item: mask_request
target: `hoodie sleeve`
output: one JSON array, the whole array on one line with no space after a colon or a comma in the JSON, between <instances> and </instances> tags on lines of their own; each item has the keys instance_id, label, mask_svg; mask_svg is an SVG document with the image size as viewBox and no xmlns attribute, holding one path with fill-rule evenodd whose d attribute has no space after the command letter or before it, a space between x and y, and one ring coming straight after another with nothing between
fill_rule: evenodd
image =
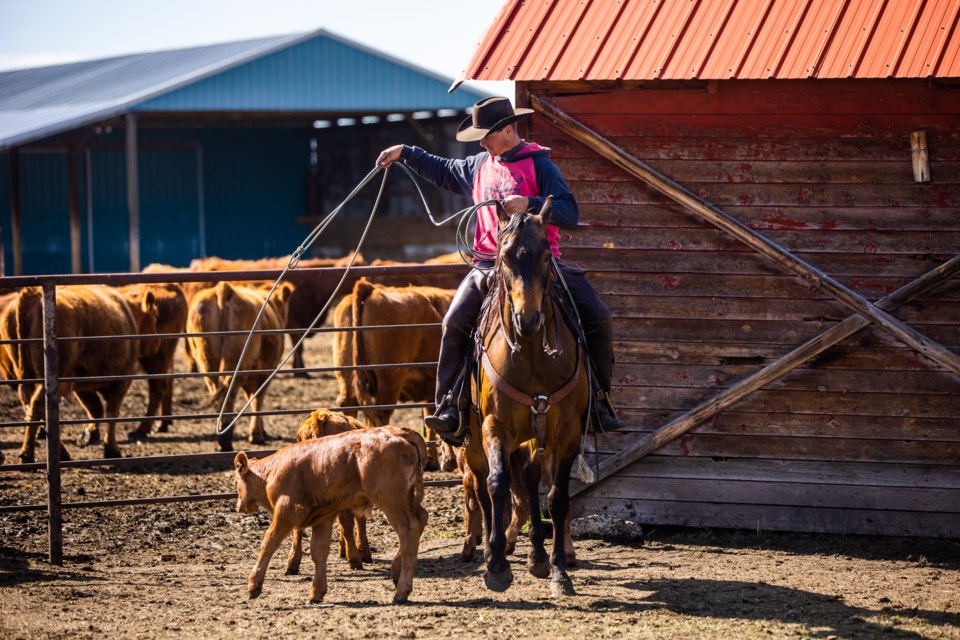
<instances>
[{"instance_id":1,"label":"hoodie sleeve","mask_svg":"<svg viewBox=\"0 0 960 640\"><path fill-rule=\"evenodd\" d=\"M440 188L460 195L471 196L477 169L486 155L486 152L463 159L449 159L431 154L418 147L405 145L400 155L410 168L423 178Z\"/></svg>"},{"instance_id":2,"label":"hoodie sleeve","mask_svg":"<svg viewBox=\"0 0 960 640\"><path fill-rule=\"evenodd\" d=\"M551 223L562 228L571 228L576 226L579 220L579 210L577 202L556 165L547 156L535 156L534 160L538 189L543 196L529 197L528 210L536 213L540 211L547 195L553 195Z\"/></svg>"}]
</instances>

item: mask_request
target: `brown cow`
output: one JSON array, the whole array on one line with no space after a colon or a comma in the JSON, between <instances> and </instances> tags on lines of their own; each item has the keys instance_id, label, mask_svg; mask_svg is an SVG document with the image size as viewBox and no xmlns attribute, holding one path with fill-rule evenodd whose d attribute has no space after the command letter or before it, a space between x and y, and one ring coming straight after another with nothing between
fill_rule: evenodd
<instances>
[{"instance_id":1,"label":"brown cow","mask_svg":"<svg viewBox=\"0 0 960 640\"><path fill-rule=\"evenodd\" d=\"M101 285L61 287L57 289L56 319L58 338L99 336L148 335L156 333L157 309L152 293L132 298L111 287ZM60 341L58 345L58 368L60 377L98 377L131 375L135 373L139 357L156 351L160 342L155 339L83 341ZM93 421L86 431L96 431L97 419L118 417L122 401L130 385L131 380L110 380L106 381L78 381L71 384L73 394ZM21 290L14 304L16 321L11 335L9 322L0 326L2 338L22 340L43 338L42 293L40 287L28 287ZM43 347L39 342L19 343L14 354L14 366L18 380L43 378ZM32 382L19 385L19 396L29 422L45 418L44 384ZM20 457L22 462L34 462L36 425L26 427ZM115 423L109 422L103 444L105 458L121 457L115 436ZM69 459L66 449L61 446L61 457Z\"/></svg>"},{"instance_id":2,"label":"brown cow","mask_svg":"<svg viewBox=\"0 0 960 640\"><path fill-rule=\"evenodd\" d=\"M165 284L139 284L120 287L121 292L135 299L149 293L155 297L158 312L157 321L157 334L179 334L184 332L187 312L187 299L182 287L174 283ZM169 378L153 378L148 381L148 405L146 411L147 416L162 415L157 432L166 432L172 421L169 417L172 413L173 380ZM153 375L172 373L179 336L159 339L160 347L155 353L143 355L138 359L145 373ZM145 419L133 430L128 433L129 440L146 440L153 425L153 419Z\"/></svg>"},{"instance_id":3,"label":"brown cow","mask_svg":"<svg viewBox=\"0 0 960 640\"><path fill-rule=\"evenodd\" d=\"M333 519L343 510L369 515L374 506L381 510L398 535L399 549L392 563L391 575L396 585L394 603L405 603L411 592L420 540L429 516L421 505L424 493L423 472L426 456L425 445L420 435L408 429L389 426L343 433L289 445L262 459L250 461L242 451L235 457L235 473L238 496L237 512L250 514L262 507L273 514L272 524L264 536L257 562L249 577L248 592L252 599L261 593L269 561L287 535L294 529L312 527L310 547L315 569L310 602L321 602L327 592L326 566L331 540Z\"/></svg>"},{"instance_id":4,"label":"brown cow","mask_svg":"<svg viewBox=\"0 0 960 640\"><path fill-rule=\"evenodd\" d=\"M249 331L253 326L259 312L264 308L256 330L276 330L285 327L288 301L294 286L288 283L281 284L263 307L269 291L220 282L215 288L202 291L195 296L189 307L186 327L187 333L201 333L232 331ZM217 335L200 335L188 338L188 344L200 372L232 372L236 370L248 335L221 336ZM268 373L240 374L231 389L229 377L205 377L204 381L212 396L212 403L223 401L224 419L232 412L238 386L249 400L268 379ZM239 370L272 370L281 362L283 355L283 334L255 334L251 336ZM259 412L265 407L266 385L252 402L253 414L250 419L249 442L263 445L267 438ZM218 443L222 451L232 450L232 428L218 435Z\"/></svg>"},{"instance_id":5,"label":"brown cow","mask_svg":"<svg viewBox=\"0 0 960 640\"><path fill-rule=\"evenodd\" d=\"M339 557L348 559L351 569L362 569L362 561L373 561L366 529L366 516L355 516L349 512L342 512L337 516L340 530L338 547ZM325 409L318 409L305 419L298 428L296 435L297 442L328 436L364 428L363 424L355 419L340 412L336 412ZM302 557L302 529L294 529L292 547L287 559L286 574L293 575L298 573Z\"/></svg>"},{"instance_id":6,"label":"brown cow","mask_svg":"<svg viewBox=\"0 0 960 640\"><path fill-rule=\"evenodd\" d=\"M293 283L296 288L290 298L286 328L291 329L290 335L293 345L297 343L303 335L305 329L313 325L317 328L324 323L331 304L331 299L339 279L321 278L315 274L305 273L301 269L333 267L345 267L350 264L352 254L341 258L333 259L313 258L300 260L296 268L286 273L285 281ZM215 257L192 260L190 269L197 271L282 270L289 264L289 257L249 260L228 260ZM307 373L299 371L304 368L302 344L294 350L292 366L297 377L308 377ZM347 294L356 278L348 276L340 288L338 295ZM360 266L365 264L363 255L357 254L352 266Z\"/></svg>"},{"instance_id":7,"label":"brown cow","mask_svg":"<svg viewBox=\"0 0 960 640\"><path fill-rule=\"evenodd\" d=\"M464 274L414 274L391 276L379 276L371 280L390 286L428 286L453 289L458 288ZM455 252L428 259L421 263L413 262L405 262L382 259L374 259L369 266L401 266L458 264L465 266L459 252Z\"/></svg>"},{"instance_id":8,"label":"brown cow","mask_svg":"<svg viewBox=\"0 0 960 640\"><path fill-rule=\"evenodd\" d=\"M339 304L334 315L335 326L342 328L397 324L440 324L456 291L431 287L393 287L372 284L364 278L356 283L350 297ZM335 334L333 360L336 367L403 363L434 362L438 359L441 328L375 330L358 332L340 331ZM425 368L410 368L406 367L336 371L339 393L335 404L340 407L396 404L401 401L412 402L432 402L434 398L436 366ZM429 468L451 470L455 464L452 449L441 444L437 449L431 449ZM379 426L389 422L393 409L364 410L364 415L371 424ZM433 435L428 432L428 438L434 441Z\"/></svg>"}]
</instances>

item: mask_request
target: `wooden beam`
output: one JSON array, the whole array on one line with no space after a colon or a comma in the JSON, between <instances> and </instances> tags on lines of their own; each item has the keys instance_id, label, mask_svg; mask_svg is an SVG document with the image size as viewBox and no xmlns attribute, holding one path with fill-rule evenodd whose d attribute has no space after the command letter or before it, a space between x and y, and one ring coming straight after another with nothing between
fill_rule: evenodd
<instances>
[{"instance_id":1,"label":"wooden beam","mask_svg":"<svg viewBox=\"0 0 960 640\"><path fill-rule=\"evenodd\" d=\"M608 477L644 456L656 450L757 390L778 379L869 325L871 321L859 315L853 315L828 330L823 332L764 368L725 390L620 451L599 464L598 480ZM878 301L877 306L886 310L893 310L919 296L928 293L960 272L960 255L950 260ZM589 486L576 482L571 485L571 495L578 493Z\"/></svg>"},{"instance_id":2,"label":"wooden beam","mask_svg":"<svg viewBox=\"0 0 960 640\"><path fill-rule=\"evenodd\" d=\"M23 275L22 254L21 215L20 153L19 148L15 147L10 150L10 178L11 188L10 195L11 217L11 238L13 261L13 274L17 276Z\"/></svg>"},{"instance_id":3,"label":"wooden beam","mask_svg":"<svg viewBox=\"0 0 960 640\"><path fill-rule=\"evenodd\" d=\"M140 268L139 219L138 151L137 134L137 118L135 113L127 113L125 118L126 158L127 200L129 222L130 272L138 272Z\"/></svg>"},{"instance_id":4,"label":"wooden beam","mask_svg":"<svg viewBox=\"0 0 960 640\"><path fill-rule=\"evenodd\" d=\"M539 97L530 95L531 106L564 132L587 146L651 187L680 204L694 214L712 224L776 263L830 295L855 312L869 319L919 352L960 377L960 357L901 321L877 307L827 274L817 269L770 240L636 158Z\"/></svg>"},{"instance_id":5,"label":"wooden beam","mask_svg":"<svg viewBox=\"0 0 960 640\"><path fill-rule=\"evenodd\" d=\"M70 237L71 253L71 272L75 274L82 272L82 260L81 233L78 158L79 149L76 143L76 135L71 133L67 154L68 158L69 206Z\"/></svg>"}]
</instances>

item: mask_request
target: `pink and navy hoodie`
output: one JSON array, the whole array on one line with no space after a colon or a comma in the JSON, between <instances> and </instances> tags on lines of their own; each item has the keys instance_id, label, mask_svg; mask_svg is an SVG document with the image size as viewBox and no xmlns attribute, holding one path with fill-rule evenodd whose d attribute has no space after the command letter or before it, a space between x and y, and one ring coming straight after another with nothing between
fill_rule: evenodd
<instances>
[{"instance_id":1,"label":"pink and navy hoodie","mask_svg":"<svg viewBox=\"0 0 960 640\"><path fill-rule=\"evenodd\" d=\"M553 195L551 222L546 232L555 257L560 257L558 227L568 228L576 226L579 218L578 206L559 170L549 157L550 149L536 144L522 141L519 145L499 157L492 157L487 151L462 159L449 159L433 155L418 147L404 146L401 157L416 173L436 186L451 192L472 197L474 203L516 195L528 197L530 212L539 212L547 195ZM494 206L478 208L473 251L475 256L494 255L496 251L497 217Z\"/></svg>"}]
</instances>

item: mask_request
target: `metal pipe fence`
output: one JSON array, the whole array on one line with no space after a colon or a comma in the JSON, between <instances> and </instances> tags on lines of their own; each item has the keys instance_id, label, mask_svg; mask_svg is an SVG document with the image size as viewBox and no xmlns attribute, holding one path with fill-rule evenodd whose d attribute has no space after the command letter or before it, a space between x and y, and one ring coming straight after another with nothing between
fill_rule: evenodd
<instances>
[{"instance_id":1,"label":"metal pipe fence","mask_svg":"<svg viewBox=\"0 0 960 640\"><path fill-rule=\"evenodd\" d=\"M0 340L0 346L22 343L43 344L44 378L0 381L4 385L42 384L44 388L45 419L33 421L0 422L0 428L14 428L28 425L43 426L46 432L46 462L0 465L0 473L43 471L47 486L46 503L0 505L0 513L47 511L49 562L58 566L63 563L63 510L236 499L235 492L64 502L62 498L62 470L109 466L118 471L123 468L204 462L225 462L233 459L237 452L224 452L60 461L61 426L92 423L91 418L61 419L59 402L61 383L128 381L169 379L176 380L210 377L233 376L234 372L190 372L104 376L59 376L58 357L60 343L114 340L140 340L142 335L58 337L55 312L57 287L76 285L110 285L236 281L275 280L283 273L279 270L242 271L82 274L5 277L0 284L9 288L40 286L43 294L43 339ZM353 267L350 271L354 277L385 278L444 276L464 273L464 265L411 265L399 266ZM105 424L146 420L168 420L172 421L217 419L219 413L201 412L167 415L130 415L114 418L98 418L96 422ZM437 362L418 362L332 367L306 367L283 372L324 373L366 369L435 367ZM396 324L357 328L316 327L313 332L353 331L433 328L435 324ZM297 269L299 277L309 274L338 283L344 274L344 268ZM394 405L373 405L358 407L329 407L338 410L420 409L432 406L426 403L406 403ZM163 333L149 336L158 339L217 335L224 336L248 335L248 331L222 331L206 333ZM243 412L249 416L309 415L315 407ZM255 334L303 334L303 329L257 330ZM437 487L458 485L460 480L433 480L424 484ZM276 449L248 450L249 457L264 457ZM273 370L243 369L235 374L269 374Z\"/></svg>"}]
</instances>

